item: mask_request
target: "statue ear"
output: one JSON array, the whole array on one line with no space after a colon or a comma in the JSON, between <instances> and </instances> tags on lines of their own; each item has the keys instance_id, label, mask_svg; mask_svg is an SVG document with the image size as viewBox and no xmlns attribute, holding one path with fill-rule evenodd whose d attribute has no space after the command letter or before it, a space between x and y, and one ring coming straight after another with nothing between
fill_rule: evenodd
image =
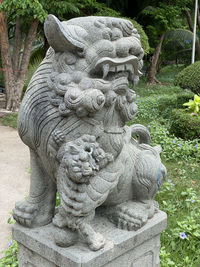
<instances>
[{"instance_id":1,"label":"statue ear","mask_svg":"<svg viewBox=\"0 0 200 267\"><path fill-rule=\"evenodd\" d=\"M55 16L50 14L51 15L48 15L44 23L44 30L45 34L50 46L57 52L61 52L69 50L73 50L77 49L80 51L84 51L85 47L85 44L83 39L87 34L87 32L81 27L77 25L69 25L65 23L65 26L61 25L64 24L60 22Z\"/></svg>"}]
</instances>

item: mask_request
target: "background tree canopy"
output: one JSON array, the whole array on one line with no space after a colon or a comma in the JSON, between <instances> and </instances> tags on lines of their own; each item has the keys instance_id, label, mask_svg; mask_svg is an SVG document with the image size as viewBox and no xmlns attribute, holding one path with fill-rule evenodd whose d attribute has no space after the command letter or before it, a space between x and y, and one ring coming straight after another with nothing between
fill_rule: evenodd
<instances>
[{"instance_id":1,"label":"background tree canopy","mask_svg":"<svg viewBox=\"0 0 200 267\"><path fill-rule=\"evenodd\" d=\"M1 60L3 79L5 87L7 104L7 109L14 111L18 109L23 92L24 84L28 82L27 76L27 72L32 52L34 52L34 59L38 51L42 58L48 48L48 44L43 31L43 22L48 14L54 14L61 20L66 20L78 16L98 15L119 17L121 16L120 12L108 7L105 3L101 3L94 0L80 0L76 1L72 0L66 1L40 0L0 0L0 34L1 40L0 44L1 50ZM142 45L146 55L149 50L148 38L142 28L137 22L130 18L129 19L131 20L141 36ZM37 58L33 61L38 63ZM32 67L31 75L34 70Z\"/></svg>"},{"instance_id":2,"label":"background tree canopy","mask_svg":"<svg viewBox=\"0 0 200 267\"><path fill-rule=\"evenodd\" d=\"M55 1L51 0L0 0L0 9L1 63L1 68L0 83L5 85L7 101L7 109L13 110L17 110L20 104L21 97L26 86L37 65L44 56L48 48L48 44L43 31L43 23L47 14L54 14L61 20L67 20L74 17L95 15L104 16L124 17L130 19L138 31L141 37L141 41L145 54L145 63L148 83L153 83L158 82L155 75L162 65L168 62L181 62L185 64L189 64L192 44L193 32L193 14L194 4L192 0L179 0L175 1L169 0L164 0L158 1L154 0L134 1L134 8L132 8L132 1L128 0L121 0L117 1L111 0L62 0ZM196 48L198 58L200 58L200 44L197 37ZM198 10L198 18L197 23L200 30L200 13ZM30 70L27 75L28 68Z\"/></svg>"}]
</instances>

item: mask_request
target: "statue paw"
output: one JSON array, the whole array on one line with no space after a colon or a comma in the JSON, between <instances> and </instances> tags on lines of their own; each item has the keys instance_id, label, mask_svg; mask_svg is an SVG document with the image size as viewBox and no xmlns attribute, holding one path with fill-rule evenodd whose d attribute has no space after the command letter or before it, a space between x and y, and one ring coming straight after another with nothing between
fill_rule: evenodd
<instances>
[{"instance_id":1,"label":"statue paw","mask_svg":"<svg viewBox=\"0 0 200 267\"><path fill-rule=\"evenodd\" d=\"M112 211L108 213L109 218L116 224L118 228L130 231L140 229L147 222L149 218L153 217L153 215L156 211L154 204L155 203L151 201L146 203L134 201L129 201L115 207L114 212Z\"/></svg>"},{"instance_id":2,"label":"statue paw","mask_svg":"<svg viewBox=\"0 0 200 267\"><path fill-rule=\"evenodd\" d=\"M80 235L86 243L87 243L91 250L96 251L104 247L106 241L104 237L99 233L94 231L92 227L87 223L84 223L84 222L79 225L79 229L78 230Z\"/></svg>"},{"instance_id":3,"label":"statue paw","mask_svg":"<svg viewBox=\"0 0 200 267\"><path fill-rule=\"evenodd\" d=\"M88 243L88 244L91 250L96 251L104 247L105 243L105 238L99 233L95 233L89 238Z\"/></svg>"},{"instance_id":4,"label":"statue paw","mask_svg":"<svg viewBox=\"0 0 200 267\"><path fill-rule=\"evenodd\" d=\"M24 202L18 202L15 204L15 208L13 210L13 218L20 224L24 226L30 227L31 225L33 220L37 214L38 210L38 206L37 204L33 204L26 201Z\"/></svg>"},{"instance_id":5,"label":"statue paw","mask_svg":"<svg viewBox=\"0 0 200 267\"><path fill-rule=\"evenodd\" d=\"M52 221L54 225L60 228L62 228L66 226L67 224L66 225L66 220L63 216L62 217L60 213L57 213L54 217Z\"/></svg>"},{"instance_id":6,"label":"statue paw","mask_svg":"<svg viewBox=\"0 0 200 267\"><path fill-rule=\"evenodd\" d=\"M74 245L77 241L78 237L78 233L70 230L71 229L64 228L66 229L61 229L57 227L55 227L54 238L55 244L61 247L68 247Z\"/></svg>"},{"instance_id":7,"label":"statue paw","mask_svg":"<svg viewBox=\"0 0 200 267\"><path fill-rule=\"evenodd\" d=\"M147 214L136 209L131 209L120 207L120 208L117 213L118 213L117 219L116 222L118 228L130 231L139 229L140 228L147 222L148 218L148 214Z\"/></svg>"}]
</instances>

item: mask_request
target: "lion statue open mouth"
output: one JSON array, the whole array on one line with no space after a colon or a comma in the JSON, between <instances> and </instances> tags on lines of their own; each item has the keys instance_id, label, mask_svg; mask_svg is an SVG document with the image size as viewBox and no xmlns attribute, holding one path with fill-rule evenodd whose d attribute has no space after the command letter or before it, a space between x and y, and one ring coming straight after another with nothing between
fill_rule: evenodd
<instances>
[{"instance_id":1,"label":"lion statue open mouth","mask_svg":"<svg viewBox=\"0 0 200 267\"><path fill-rule=\"evenodd\" d=\"M45 33L50 46L44 59L33 76L24 97L18 116L18 126L19 134L24 143L29 146L31 159L31 180L29 198L24 202L16 203L13 213L17 222L28 227L42 226L52 222L55 227L55 242L60 246L68 246L75 243L79 236L87 243L92 250L97 250L103 247L105 243L105 239L91 227L90 222L95 216L95 209L100 206L104 207L106 216L120 228L128 230L135 230L141 227L153 216L157 209L154 198L166 175L166 170L160 160L161 147L150 147L150 134L144 126L136 124L129 127L124 124L133 119L137 112L137 106L134 101L136 97L133 88L137 83L141 74L143 53L138 33L130 21L124 19L107 17L91 17L75 18L68 21L60 22L54 15L48 15L44 25ZM56 191L60 197L60 204L55 213ZM132 138L133 133L138 136L138 140Z\"/></svg>"}]
</instances>

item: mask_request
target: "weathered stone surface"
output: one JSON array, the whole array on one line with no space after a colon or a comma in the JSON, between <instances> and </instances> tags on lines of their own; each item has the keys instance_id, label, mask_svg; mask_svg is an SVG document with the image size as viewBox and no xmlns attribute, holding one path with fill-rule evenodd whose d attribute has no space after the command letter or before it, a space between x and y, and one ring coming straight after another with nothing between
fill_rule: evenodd
<instances>
[{"instance_id":1,"label":"weathered stone surface","mask_svg":"<svg viewBox=\"0 0 200 267\"><path fill-rule=\"evenodd\" d=\"M74 246L79 238L83 239L93 251L99 250L105 246L108 238L100 233L92 223L97 207L104 207L104 215L119 228L124 230L133 231L141 228L152 218L159 208L153 198L166 177L166 168L160 161L161 146L150 147L150 135L147 128L139 124L134 124L128 127L126 123L134 118L137 112L137 106L135 102L136 94L128 85L136 86L141 73L143 52L137 31L130 21L118 18L102 17L84 17L75 18L66 22L60 22L54 15L49 15L45 21L44 28L50 47L44 59L33 76L23 99L18 116L18 126L19 134L24 143L30 148L31 168L31 178L29 198L25 201L17 203L12 213L18 223L30 228L47 225L52 222L54 226L52 233L55 244L62 247ZM55 213L56 191L60 197L60 204Z\"/></svg>"},{"instance_id":2,"label":"weathered stone surface","mask_svg":"<svg viewBox=\"0 0 200 267\"><path fill-rule=\"evenodd\" d=\"M160 232L166 228L166 214L160 211L153 216L143 228L136 231L129 231L118 229L104 217L97 215L91 225L103 235L107 237L107 241L104 247L98 251L92 252L83 241L83 240L72 246L67 248L62 248L55 245L52 234L54 230L54 226L51 224L33 229L29 229L16 224L13 229L13 236L18 241L19 247L18 260L19 258L19 267L25 267L29 266L36 267L55 267L59 266L66 267L98 267L102 266L111 267L123 266L130 267L159 267Z\"/></svg>"}]
</instances>

